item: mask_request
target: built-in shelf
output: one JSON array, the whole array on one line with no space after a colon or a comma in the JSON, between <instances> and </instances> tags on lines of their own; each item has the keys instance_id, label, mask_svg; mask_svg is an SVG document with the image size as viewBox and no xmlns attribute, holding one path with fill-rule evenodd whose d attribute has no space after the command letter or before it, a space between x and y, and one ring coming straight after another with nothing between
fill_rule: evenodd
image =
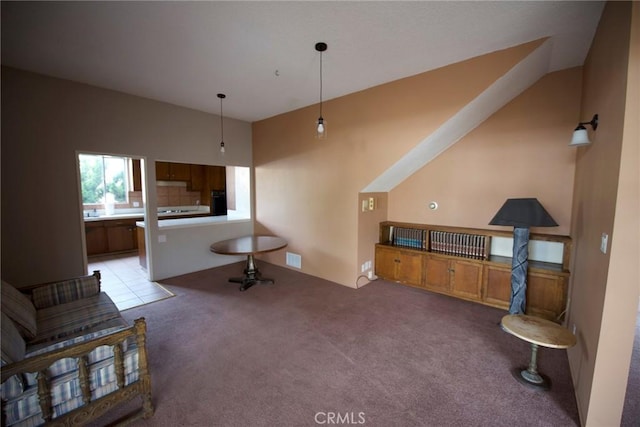
<instances>
[{"instance_id":1,"label":"built-in shelf","mask_svg":"<svg viewBox=\"0 0 640 427\"><path fill-rule=\"evenodd\" d=\"M512 232L497 230L466 228L385 221L380 224L380 235L376 250L375 272L378 277L472 301L505 309L509 306L511 279L511 257L505 256L505 245L512 244ZM530 233L531 249L528 272L527 313L557 321L562 317L566 304L571 238L564 236Z\"/></svg>"}]
</instances>

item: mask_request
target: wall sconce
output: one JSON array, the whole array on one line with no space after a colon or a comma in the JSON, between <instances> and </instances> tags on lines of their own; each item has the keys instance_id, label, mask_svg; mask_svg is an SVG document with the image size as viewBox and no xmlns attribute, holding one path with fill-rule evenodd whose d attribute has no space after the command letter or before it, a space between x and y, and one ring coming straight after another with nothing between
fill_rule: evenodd
<instances>
[{"instance_id":1,"label":"wall sconce","mask_svg":"<svg viewBox=\"0 0 640 427\"><path fill-rule=\"evenodd\" d=\"M587 145L591 143L588 136L587 129L583 125L590 124L594 132L597 128L598 124L598 114L595 114L590 122L580 122L574 131L572 139L569 145L574 146Z\"/></svg>"}]
</instances>

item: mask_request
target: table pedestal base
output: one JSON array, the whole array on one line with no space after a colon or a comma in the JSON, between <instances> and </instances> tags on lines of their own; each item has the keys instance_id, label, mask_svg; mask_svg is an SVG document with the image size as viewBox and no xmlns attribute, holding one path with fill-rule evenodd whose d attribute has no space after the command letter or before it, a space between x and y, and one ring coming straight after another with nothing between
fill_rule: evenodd
<instances>
[{"instance_id":1,"label":"table pedestal base","mask_svg":"<svg viewBox=\"0 0 640 427\"><path fill-rule=\"evenodd\" d=\"M241 283L239 290L244 291L248 289L252 286L258 283L274 283L274 280L269 278L263 278L256 265L255 260L253 254L247 255L247 260L246 267L244 271L244 276L237 278L230 278L229 282L237 283Z\"/></svg>"},{"instance_id":2,"label":"table pedestal base","mask_svg":"<svg viewBox=\"0 0 640 427\"><path fill-rule=\"evenodd\" d=\"M537 357L538 345L531 343L531 359L528 368L518 368L512 371L513 376L521 383L541 390L548 390L550 387L550 382L549 378L541 374L537 370Z\"/></svg>"}]
</instances>

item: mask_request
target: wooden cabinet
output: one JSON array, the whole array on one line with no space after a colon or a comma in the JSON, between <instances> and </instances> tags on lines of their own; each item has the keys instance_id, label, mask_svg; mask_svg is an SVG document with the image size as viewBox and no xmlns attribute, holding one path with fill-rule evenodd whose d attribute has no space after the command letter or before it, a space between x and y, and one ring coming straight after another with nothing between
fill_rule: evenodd
<instances>
[{"instance_id":1,"label":"wooden cabinet","mask_svg":"<svg viewBox=\"0 0 640 427\"><path fill-rule=\"evenodd\" d=\"M226 190L226 171L225 167L217 166L207 166L207 177L209 185L210 190L217 190L222 191Z\"/></svg>"},{"instance_id":2,"label":"wooden cabinet","mask_svg":"<svg viewBox=\"0 0 640 427\"><path fill-rule=\"evenodd\" d=\"M145 241L145 231L143 227L137 227L137 236L138 246L139 262L140 266L147 270L146 246Z\"/></svg>"},{"instance_id":3,"label":"wooden cabinet","mask_svg":"<svg viewBox=\"0 0 640 427\"><path fill-rule=\"evenodd\" d=\"M491 255L491 237L511 237L512 233L500 231L401 223L386 221L380 224L380 240L375 249L375 274L381 278L504 309L508 309L511 295L511 259L503 256ZM541 317L556 321L563 315L567 300L568 270L571 241L567 236L532 234L531 240L558 242L564 245L561 259L557 263L529 261L527 285L527 314Z\"/></svg>"},{"instance_id":4,"label":"wooden cabinet","mask_svg":"<svg viewBox=\"0 0 640 427\"><path fill-rule=\"evenodd\" d=\"M133 191L142 191L142 182L141 159L131 159L132 180L132 184Z\"/></svg>"},{"instance_id":5,"label":"wooden cabinet","mask_svg":"<svg viewBox=\"0 0 640 427\"><path fill-rule=\"evenodd\" d=\"M482 264L477 261L465 261L452 259L449 257L433 254L425 255L424 284L425 288L437 292L449 294L465 299L481 301L482 275Z\"/></svg>"},{"instance_id":6,"label":"wooden cabinet","mask_svg":"<svg viewBox=\"0 0 640 427\"><path fill-rule=\"evenodd\" d=\"M133 251L137 249L138 245L138 241L135 223L138 219L125 219L119 220L90 221L85 222L85 233L86 239L87 255L95 255L119 252Z\"/></svg>"},{"instance_id":7,"label":"wooden cabinet","mask_svg":"<svg viewBox=\"0 0 640 427\"><path fill-rule=\"evenodd\" d=\"M568 273L560 271L547 271L537 268L535 266L528 269L526 298L527 314L554 320L564 311L566 302ZM489 264L484 266L484 291L483 300L486 304L505 309L509 307L511 291L511 266Z\"/></svg>"},{"instance_id":8,"label":"wooden cabinet","mask_svg":"<svg viewBox=\"0 0 640 427\"><path fill-rule=\"evenodd\" d=\"M206 178L205 167L204 165L196 165L192 164L190 167L190 185L189 187L191 191L201 191L205 189L205 182Z\"/></svg>"},{"instance_id":9,"label":"wooden cabinet","mask_svg":"<svg viewBox=\"0 0 640 427\"><path fill-rule=\"evenodd\" d=\"M156 180L183 181L191 181L191 169L189 164L178 163L160 162L155 162L156 168Z\"/></svg>"},{"instance_id":10,"label":"wooden cabinet","mask_svg":"<svg viewBox=\"0 0 640 427\"><path fill-rule=\"evenodd\" d=\"M422 282L422 266L423 262L421 254L415 252L410 250L406 250L391 248L379 247L376 252L375 265L376 272L379 276L402 283L421 286Z\"/></svg>"},{"instance_id":11,"label":"wooden cabinet","mask_svg":"<svg viewBox=\"0 0 640 427\"><path fill-rule=\"evenodd\" d=\"M451 293L459 297L466 299L480 301L482 297L482 277L483 267L481 263L476 261L451 261Z\"/></svg>"},{"instance_id":12,"label":"wooden cabinet","mask_svg":"<svg viewBox=\"0 0 640 427\"><path fill-rule=\"evenodd\" d=\"M434 256L429 256L425 256L425 280L424 284L426 288L434 291L448 293L450 290L450 262L448 259Z\"/></svg>"},{"instance_id":13,"label":"wooden cabinet","mask_svg":"<svg viewBox=\"0 0 640 427\"><path fill-rule=\"evenodd\" d=\"M108 245L108 252L116 252L131 251L137 249L137 238L135 220L114 220L110 221L105 221L105 226Z\"/></svg>"},{"instance_id":14,"label":"wooden cabinet","mask_svg":"<svg viewBox=\"0 0 640 427\"><path fill-rule=\"evenodd\" d=\"M87 255L95 255L109 252L108 251L106 232L103 221L85 222L85 229L86 243Z\"/></svg>"}]
</instances>

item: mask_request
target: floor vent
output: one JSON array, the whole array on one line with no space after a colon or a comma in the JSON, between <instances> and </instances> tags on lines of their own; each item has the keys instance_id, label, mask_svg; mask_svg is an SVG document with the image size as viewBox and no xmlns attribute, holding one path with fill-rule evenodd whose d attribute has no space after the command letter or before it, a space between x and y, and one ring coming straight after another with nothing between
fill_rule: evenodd
<instances>
[{"instance_id":1,"label":"floor vent","mask_svg":"<svg viewBox=\"0 0 640 427\"><path fill-rule=\"evenodd\" d=\"M301 255L296 254L288 252L286 254L286 264L289 266L295 267L296 268L301 269Z\"/></svg>"}]
</instances>

